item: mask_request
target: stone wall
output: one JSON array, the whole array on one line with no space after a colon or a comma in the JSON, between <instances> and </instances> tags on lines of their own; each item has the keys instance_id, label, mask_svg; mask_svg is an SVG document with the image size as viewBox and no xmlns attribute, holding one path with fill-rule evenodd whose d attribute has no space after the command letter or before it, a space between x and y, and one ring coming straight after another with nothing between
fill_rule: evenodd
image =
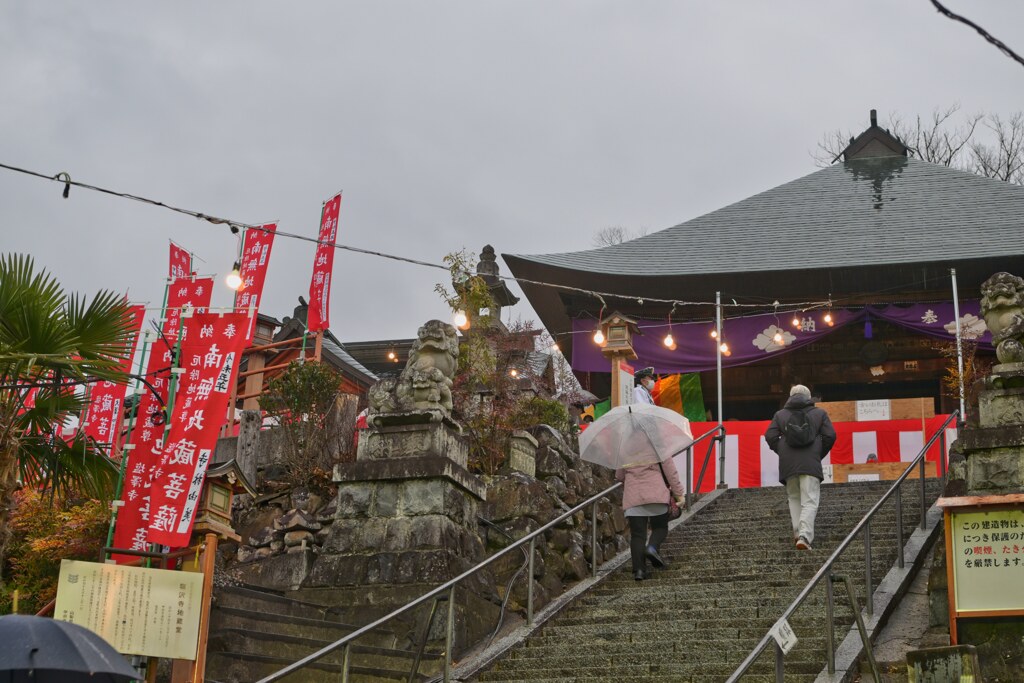
<instances>
[{"instance_id":1,"label":"stone wall","mask_svg":"<svg viewBox=\"0 0 1024 683\"><path fill-rule=\"evenodd\" d=\"M484 518L497 527L483 526L482 531L489 555L500 550L614 483L611 471L582 462L555 430L542 426L530 430L538 445L534 457L535 478L509 467L497 476L484 478L488 487ZM591 535L590 508L575 514L564 523L546 532L538 548L534 569L534 610L539 609L591 572ZM620 504L621 496L617 493L598 504L598 562L604 562L628 547L628 539L623 535L626 525ZM503 600L511 590L506 609L525 615L528 586L522 566L526 560L525 554L511 553L497 563L494 582Z\"/></svg>"},{"instance_id":2,"label":"stone wall","mask_svg":"<svg viewBox=\"0 0 1024 683\"><path fill-rule=\"evenodd\" d=\"M356 624L368 622L416 598L614 483L610 471L584 464L555 431L541 426L519 439L518 467L528 460L536 477L510 468L494 477L476 478L455 461L441 457L365 459L336 468L337 496L328 502L301 490L262 495L237 519L236 527L244 540L240 546L226 545L222 553L224 572L235 581L273 590L289 591L302 599L338 606L337 611ZM524 553L514 552L498 562L457 592L457 641L463 648L490 634L498 623L504 602L506 611L525 615L527 589ZM538 546L534 575L535 611L591 572L589 508L545 534ZM618 494L598 505L599 528L598 561L603 562L629 546ZM430 609L428 604L397 628L410 646ZM431 638L442 638L443 617L436 618ZM381 441L368 451L379 454Z\"/></svg>"}]
</instances>

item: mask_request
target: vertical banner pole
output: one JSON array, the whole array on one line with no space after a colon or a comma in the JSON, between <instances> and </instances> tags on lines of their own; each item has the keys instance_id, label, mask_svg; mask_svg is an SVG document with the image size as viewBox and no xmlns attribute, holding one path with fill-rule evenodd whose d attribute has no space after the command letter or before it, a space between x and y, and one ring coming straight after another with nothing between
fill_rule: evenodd
<instances>
[{"instance_id":1,"label":"vertical banner pole","mask_svg":"<svg viewBox=\"0 0 1024 683\"><path fill-rule=\"evenodd\" d=\"M724 341L722 334L721 293L716 291L716 359L717 393L717 416L719 429L723 428L723 392L722 369L722 351L721 346ZM719 451L719 486L725 488L725 458L724 439L720 439L717 444Z\"/></svg>"},{"instance_id":2,"label":"vertical banner pole","mask_svg":"<svg viewBox=\"0 0 1024 683\"><path fill-rule=\"evenodd\" d=\"M963 373L963 355L961 329L961 322L959 308L956 272L954 268L950 268L952 284L954 312L956 325L957 363L958 368L960 416L957 422L962 423L966 420L965 403L965 397Z\"/></svg>"},{"instance_id":3,"label":"vertical banner pole","mask_svg":"<svg viewBox=\"0 0 1024 683\"><path fill-rule=\"evenodd\" d=\"M119 471L114 498L111 503L112 509L110 522L105 547L111 547L117 518L123 492L126 468L129 457L131 437L133 430L134 423L138 418L138 409L141 398L135 405L131 413L126 411L125 415L128 419L129 428L121 452L121 461L119 465ZM151 336L147 329L142 332L144 339L138 363L137 375L144 376L146 355L149 349ZM143 383L142 390L149 390ZM110 557L105 555L104 560ZM137 389L134 395L138 395Z\"/></svg>"}]
</instances>

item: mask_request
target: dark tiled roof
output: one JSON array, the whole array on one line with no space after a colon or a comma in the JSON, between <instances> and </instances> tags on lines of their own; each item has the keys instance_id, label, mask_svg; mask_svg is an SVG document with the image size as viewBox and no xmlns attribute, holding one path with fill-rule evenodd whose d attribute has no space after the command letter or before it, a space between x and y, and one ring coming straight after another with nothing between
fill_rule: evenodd
<instances>
[{"instance_id":1,"label":"dark tiled roof","mask_svg":"<svg viewBox=\"0 0 1024 683\"><path fill-rule=\"evenodd\" d=\"M322 347L324 352L332 356L346 369L366 384L372 384L376 382L378 378L375 374L356 360L333 335L328 331L324 338Z\"/></svg>"},{"instance_id":2,"label":"dark tiled roof","mask_svg":"<svg viewBox=\"0 0 1024 683\"><path fill-rule=\"evenodd\" d=\"M926 262L980 258L1024 253L1024 187L913 159L889 157L839 163L676 226L621 244L587 251L514 257L523 261L594 273L655 276L685 274L725 273Z\"/></svg>"}]
</instances>

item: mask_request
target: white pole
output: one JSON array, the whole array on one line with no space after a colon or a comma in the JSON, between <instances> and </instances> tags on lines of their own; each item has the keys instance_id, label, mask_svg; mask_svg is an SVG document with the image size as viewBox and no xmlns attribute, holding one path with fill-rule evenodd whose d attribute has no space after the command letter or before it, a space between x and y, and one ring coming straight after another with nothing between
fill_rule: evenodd
<instances>
[{"instance_id":1,"label":"white pole","mask_svg":"<svg viewBox=\"0 0 1024 683\"><path fill-rule=\"evenodd\" d=\"M954 311L956 326L957 364L958 368L959 394L960 416L958 422L962 422L966 420L965 407L965 396L963 374L963 356L960 313L959 310L957 282L955 268L950 269L952 283Z\"/></svg>"},{"instance_id":2,"label":"white pole","mask_svg":"<svg viewBox=\"0 0 1024 683\"><path fill-rule=\"evenodd\" d=\"M717 411L718 425L722 428L723 418L723 393L722 370L722 351L721 346L724 342L722 334L721 299L720 292L716 292L716 361L717 383ZM725 463L724 440L718 442L719 454L719 486L725 488Z\"/></svg>"}]
</instances>

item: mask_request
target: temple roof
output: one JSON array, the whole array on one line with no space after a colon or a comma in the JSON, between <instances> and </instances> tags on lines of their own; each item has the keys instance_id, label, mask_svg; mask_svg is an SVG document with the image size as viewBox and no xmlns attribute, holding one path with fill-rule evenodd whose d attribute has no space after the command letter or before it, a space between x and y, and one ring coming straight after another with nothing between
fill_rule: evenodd
<instances>
[{"instance_id":1,"label":"temple roof","mask_svg":"<svg viewBox=\"0 0 1024 683\"><path fill-rule=\"evenodd\" d=\"M620 244L586 251L535 255L502 254L505 261L547 329L554 334L570 331L573 317L594 317L604 303L592 294L525 282L529 280L598 292L687 301L713 301L717 291L726 300L795 302L844 298L847 302L940 299L951 297L950 269L955 267L963 296L976 295L981 282L995 271L1024 272L1024 187L904 156L892 149L887 156L849 159L670 228ZM639 317L666 317L670 305L605 297L608 306ZM676 312L677 319L706 317L713 314L707 307L687 307Z\"/></svg>"},{"instance_id":2,"label":"temple roof","mask_svg":"<svg viewBox=\"0 0 1024 683\"><path fill-rule=\"evenodd\" d=\"M1024 187L901 156L863 159L842 162L667 229L628 242L592 250L542 255L503 255L511 271L519 277L525 263L593 273L656 276L746 272L959 260L1019 253L1024 225Z\"/></svg>"}]
</instances>

